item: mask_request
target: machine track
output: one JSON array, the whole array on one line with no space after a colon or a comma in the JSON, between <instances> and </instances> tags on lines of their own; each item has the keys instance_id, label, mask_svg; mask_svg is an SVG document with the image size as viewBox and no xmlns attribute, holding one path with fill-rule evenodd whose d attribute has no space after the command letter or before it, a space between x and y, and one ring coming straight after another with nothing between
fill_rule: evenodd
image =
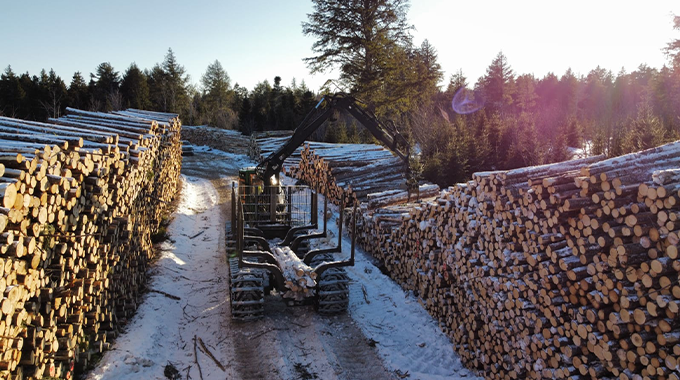
<instances>
[{"instance_id":1,"label":"machine track","mask_svg":"<svg viewBox=\"0 0 680 380\"><path fill-rule=\"evenodd\" d=\"M326 315L338 314L346 312L349 304L349 278L343 268L330 268L323 272L318 282L317 294L315 307L319 314ZM312 268L324 262L333 261L333 256L329 254L316 256L312 262Z\"/></svg>"},{"instance_id":2,"label":"machine track","mask_svg":"<svg viewBox=\"0 0 680 380\"><path fill-rule=\"evenodd\" d=\"M262 318L264 314L264 278L261 272L256 270L243 269L232 275L230 288L231 292L232 319L239 321L248 321Z\"/></svg>"}]
</instances>

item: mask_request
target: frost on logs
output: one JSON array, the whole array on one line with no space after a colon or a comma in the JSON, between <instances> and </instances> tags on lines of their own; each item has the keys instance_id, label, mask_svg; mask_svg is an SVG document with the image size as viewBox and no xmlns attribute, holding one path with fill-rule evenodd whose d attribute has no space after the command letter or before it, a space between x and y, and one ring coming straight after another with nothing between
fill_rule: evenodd
<instances>
[{"instance_id":1,"label":"frost on logs","mask_svg":"<svg viewBox=\"0 0 680 380\"><path fill-rule=\"evenodd\" d=\"M304 263L289 247L274 247L272 251L282 269L285 282L285 286L288 290L283 295L284 298L291 298L299 301L314 295L314 289L316 285L316 274L312 268Z\"/></svg>"}]
</instances>

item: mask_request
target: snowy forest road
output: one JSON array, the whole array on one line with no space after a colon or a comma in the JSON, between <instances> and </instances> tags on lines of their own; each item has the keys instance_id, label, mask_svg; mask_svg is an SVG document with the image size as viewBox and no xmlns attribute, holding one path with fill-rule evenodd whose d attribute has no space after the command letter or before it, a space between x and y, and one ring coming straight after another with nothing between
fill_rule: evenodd
<instances>
[{"instance_id":1,"label":"snowy forest road","mask_svg":"<svg viewBox=\"0 0 680 380\"><path fill-rule=\"evenodd\" d=\"M225 342L234 350L234 358L227 361L234 367L236 377L244 380L259 379L391 379L396 377L385 370L372 342L364 337L360 330L347 315L324 317L317 315L311 307L287 307L279 297L268 295L265 304L265 319L242 324L231 320L228 312L223 317L224 330L229 337ZM244 163L240 160L224 162L208 153L197 153L199 155L185 158L183 162L183 174L189 177L201 177L210 180L218 192L221 214L225 222L229 218L231 205L231 183L236 180L238 168L246 165L240 164L234 167L233 162ZM217 249L224 252L223 244ZM228 287L223 290L228 296Z\"/></svg>"},{"instance_id":2,"label":"snowy forest road","mask_svg":"<svg viewBox=\"0 0 680 380\"><path fill-rule=\"evenodd\" d=\"M231 185L240 167L252 165L245 156L202 148L196 150L196 155L184 158L182 172L182 192L168 232L169 239L161 244L159 258L151 267L149 290L135 316L94 370L86 375L88 380L111 379L201 379L348 379L455 379L475 377L462 367L448 340L413 296L407 294L379 271L361 251L357 252L357 266L347 269L350 280L350 304L348 313L336 316L319 316L311 306L287 307L277 295L266 297L264 319L241 324L231 320L228 281L229 271L225 247L225 226L230 214ZM337 229L331 228L329 232L337 234ZM349 240L342 245L349 248Z\"/></svg>"}]
</instances>

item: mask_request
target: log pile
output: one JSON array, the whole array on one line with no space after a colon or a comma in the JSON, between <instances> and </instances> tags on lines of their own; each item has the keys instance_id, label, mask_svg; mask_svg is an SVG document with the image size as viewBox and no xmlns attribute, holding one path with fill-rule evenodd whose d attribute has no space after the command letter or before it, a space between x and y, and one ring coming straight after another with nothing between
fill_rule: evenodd
<instances>
[{"instance_id":1,"label":"log pile","mask_svg":"<svg viewBox=\"0 0 680 380\"><path fill-rule=\"evenodd\" d=\"M317 142L309 142L299 148L285 160L283 166L284 172L307 183L313 183L323 189L327 190L333 200L342 199L343 194L361 201L366 201L369 194L387 191L400 190L407 196L405 170L403 162L387 149L379 145L371 144L337 144ZM290 137L290 131L282 131L274 134L256 134L252 135L250 154L253 159L261 161L282 146ZM329 173L333 176L324 181L311 180L318 177L322 173ZM426 196L430 196L434 193L431 187L426 189ZM402 202L396 198L394 202Z\"/></svg>"},{"instance_id":2,"label":"log pile","mask_svg":"<svg viewBox=\"0 0 680 380\"><path fill-rule=\"evenodd\" d=\"M206 146L226 152L245 155L249 153L250 143L248 138L244 136L239 132L233 130L229 130L204 126L182 126L182 138L197 146Z\"/></svg>"},{"instance_id":3,"label":"log pile","mask_svg":"<svg viewBox=\"0 0 680 380\"><path fill-rule=\"evenodd\" d=\"M413 291L451 339L465 364L489 379L555 378L560 379L679 379L680 367L680 297L678 245L680 236L680 142L611 159L598 157L509 171L476 173L471 181L445 189L434 202L388 207L371 211L365 203L356 241L384 263L390 275L407 290Z\"/></svg>"},{"instance_id":4,"label":"log pile","mask_svg":"<svg viewBox=\"0 0 680 380\"><path fill-rule=\"evenodd\" d=\"M255 161L259 162L265 158L280 147L293 135L293 131L287 130L282 131L277 131L255 132L251 134L248 147L248 156Z\"/></svg>"},{"instance_id":5,"label":"log pile","mask_svg":"<svg viewBox=\"0 0 680 380\"><path fill-rule=\"evenodd\" d=\"M409 194L406 190L387 190L382 192L367 194L367 200L368 208L373 209L380 208L391 205L407 203L415 195ZM440 189L438 185L428 184L420 185L415 196L421 198L429 198L438 196L440 192Z\"/></svg>"},{"instance_id":6,"label":"log pile","mask_svg":"<svg viewBox=\"0 0 680 380\"><path fill-rule=\"evenodd\" d=\"M191 142L187 140L182 140L181 145L182 143L182 156L184 157L189 156L193 156L195 152L194 151L194 147L192 143L191 145Z\"/></svg>"},{"instance_id":7,"label":"log pile","mask_svg":"<svg viewBox=\"0 0 680 380\"><path fill-rule=\"evenodd\" d=\"M307 145L300 151L300 156L297 160L293 157L292 163L296 163L286 170L287 174L304 182L310 184L323 194L327 195L336 205L342 198L349 200L349 204L356 202L364 202L373 199L372 205L387 205L397 203L410 199L415 199L416 194L409 194L406 190L405 168L402 161L387 150L379 146L370 144L322 144L323 148L320 155L314 147L319 144ZM429 184L421 185L422 193L421 198L431 197L439 192L438 186Z\"/></svg>"},{"instance_id":8,"label":"log pile","mask_svg":"<svg viewBox=\"0 0 680 380\"><path fill-rule=\"evenodd\" d=\"M0 261L0 379L72 378L75 365L86 366L91 354L104 350L137 307L146 282L145 272L153 253L151 240L176 193L181 165L180 123L177 115L130 110L109 114L67 109L68 116L42 123L0 117Z\"/></svg>"}]
</instances>

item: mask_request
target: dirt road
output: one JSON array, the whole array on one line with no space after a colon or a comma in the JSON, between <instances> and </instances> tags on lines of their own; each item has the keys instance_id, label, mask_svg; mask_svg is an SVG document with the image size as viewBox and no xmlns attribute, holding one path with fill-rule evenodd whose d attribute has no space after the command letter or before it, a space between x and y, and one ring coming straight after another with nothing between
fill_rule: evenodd
<instances>
[{"instance_id":1,"label":"dirt road","mask_svg":"<svg viewBox=\"0 0 680 380\"><path fill-rule=\"evenodd\" d=\"M160 258L151 271L151 289L132 322L118 339L113 350L106 353L98 367L88 375L87 379L163 379L167 378L218 379L455 379L469 376L453 353L450 342L412 296L406 295L359 252L358 265L349 270L351 295L349 311L344 315L326 317L316 314L312 307L287 307L277 296L268 296L265 303L265 318L247 323L232 322L230 315L228 283L229 270L225 250L225 226L229 214L231 185L240 167L252 164L243 156L199 149L194 157L186 157L183 163L183 189L177 212L168 230L170 240L162 244Z\"/></svg>"}]
</instances>

